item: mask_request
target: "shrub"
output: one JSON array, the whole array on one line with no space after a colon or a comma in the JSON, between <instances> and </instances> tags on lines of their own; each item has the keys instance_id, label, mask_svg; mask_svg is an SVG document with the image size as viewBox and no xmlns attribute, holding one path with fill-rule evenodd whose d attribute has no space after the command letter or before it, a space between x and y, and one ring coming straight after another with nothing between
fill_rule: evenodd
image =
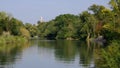
<instances>
[{"instance_id":1,"label":"shrub","mask_svg":"<svg viewBox=\"0 0 120 68\"><path fill-rule=\"evenodd\" d=\"M97 63L96 67L99 68L120 68L120 44L119 46L120 42L118 41L114 41L116 40L112 41L110 45L106 48L105 49L101 49L101 53L100 51L99 56L100 59L96 61L96 65ZM98 58L98 57L97 56L97 58Z\"/></svg>"}]
</instances>

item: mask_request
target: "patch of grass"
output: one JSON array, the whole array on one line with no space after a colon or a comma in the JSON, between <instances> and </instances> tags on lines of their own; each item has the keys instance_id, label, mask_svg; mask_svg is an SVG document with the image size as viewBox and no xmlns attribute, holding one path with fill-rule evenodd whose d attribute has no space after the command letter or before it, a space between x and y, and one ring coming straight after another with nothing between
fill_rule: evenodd
<instances>
[{"instance_id":1,"label":"patch of grass","mask_svg":"<svg viewBox=\"0 0 120 68\"><path fill-rule=\"evenodd\" d=\"M24 43L28 41L26 38L19 36L13 36L9 35L11 36L0 36L0 45L9 44Z\"/></svg>"}]
</instances>

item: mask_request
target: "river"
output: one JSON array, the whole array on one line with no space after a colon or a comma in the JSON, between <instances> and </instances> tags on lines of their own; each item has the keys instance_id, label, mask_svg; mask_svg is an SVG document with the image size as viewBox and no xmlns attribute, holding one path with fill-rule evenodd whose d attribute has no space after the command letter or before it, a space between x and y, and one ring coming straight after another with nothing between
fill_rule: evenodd
<instances>
[{"instance_id":1,"label":"river","mask_svg":"<svg viewBox=\"0 0 120 68\"><path fill-rule=\"evenodd\" d=\"M93 48L88 46L85 42L81 41L75 41L59 40L31 40L30 43L24 44L25 45L20 45L19 43L13 46L14 45L10 45L0 46L0 68L90 68L95 66L94 61L94 55L93 50L94 50Z\"/></svg>"}]
</instances>

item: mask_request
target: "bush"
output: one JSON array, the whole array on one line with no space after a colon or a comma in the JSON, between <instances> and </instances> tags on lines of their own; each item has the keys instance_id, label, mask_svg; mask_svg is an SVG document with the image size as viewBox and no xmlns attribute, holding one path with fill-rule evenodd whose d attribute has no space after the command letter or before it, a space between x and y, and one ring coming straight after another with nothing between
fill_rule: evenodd
<instances>
[{"instance_id":1,"label":"bush","mask_svg":"<svg viewBox=\"0 0 120 68\"><path fill-rule=\"evenodd\" d=\"M110 45L106 48L105 49L101 49L101 51L98 55L100 59L96 61L96 67L99 68L120 68L120 44L119 46L120 42L118 41L114 41L116 40L112 41ZM98 57L97 56L97 58L98 58Z\"/></svg>"},{"instance_id":2,"label":"bush","mask_svg":"<svg viewBox=\"0 0 120 68\"><path fill-rule=\"evenodd\" d=\"M0 45L8 44L12 44L23 43L27 42L27 39L23 37L17 36L13 36L9 35L11 36L0 36Z\"/></svg>"}]
</instances>

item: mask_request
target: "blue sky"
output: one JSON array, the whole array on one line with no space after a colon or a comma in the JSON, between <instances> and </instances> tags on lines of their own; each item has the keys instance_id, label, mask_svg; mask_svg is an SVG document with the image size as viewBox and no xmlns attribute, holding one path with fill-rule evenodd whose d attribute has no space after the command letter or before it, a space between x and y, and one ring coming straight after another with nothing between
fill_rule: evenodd
<instances>
[{"instance_id":1,"label":"blue sky","mask_svg":"<svg viewBox=\"0 0 120 68\"><path fill-rule=\"evenodd\" d=\"M108 7L108 4L109 0L0 0L0 11L4 11L11 14L16 18L24 22L25 23L33 23L33 24L37 23L38 20L40 20L40 17L43 17L44 21L48 21L53 19L57 16L61 14L68 14L66 13L75 14L79 14L83 11L87 10L89 6L91 6L93 4L103 5Z\"/></svg>"}]
</instances>

